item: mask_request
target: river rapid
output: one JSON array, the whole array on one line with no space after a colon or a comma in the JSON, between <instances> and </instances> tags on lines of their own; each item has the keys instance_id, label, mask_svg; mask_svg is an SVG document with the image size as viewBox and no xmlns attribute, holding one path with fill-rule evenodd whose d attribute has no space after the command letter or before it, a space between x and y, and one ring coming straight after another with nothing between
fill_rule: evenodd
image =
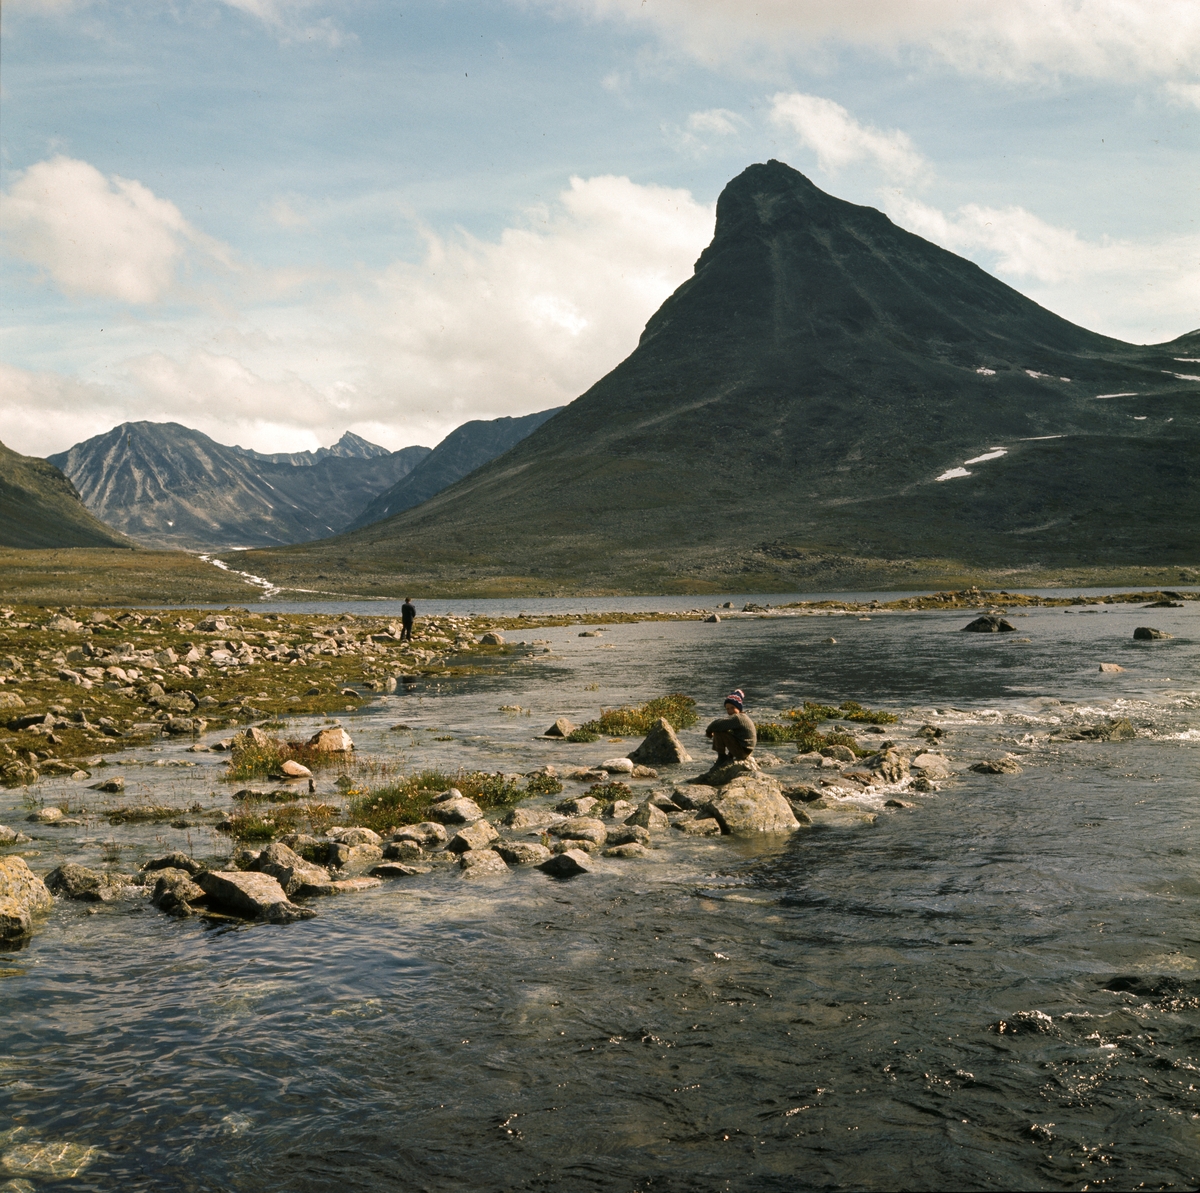
<instances>
[{"instance_id":1,"label":"river rapid","mask_svg":"<svg viewBox=\"0 0 1200 1193\"><path fill-rule=\"evenodd\" d=\"M963 611L618 624L582 639L578 627L529 631L543 641L503 674L386 696L342 720L362 750L403 766L517 771L597 761L637 744L560 745L535 738L557 715L583 721L605 707L681 690L699 699L702 725L680 735L702 769L702 727L730 686L742 686L759 721L806 699L855 700L900 714L888 737L908 742L925 723L938 726L958 776L862 828L806 828L783 840L676 839L644 860L605 860L597 872L566 882L518 869L493 882L465 882L454 868L319 903L317 919L285 927L174 921L139 899L100 906L61 901L26 950L0 956L0 1151L70 1143L82 1159L77 1176L60 1179L31 1162L21 1188L90 1190L682 1190L1195 1188L1200 1180L1200 886L1196 768L1200 758L1200 603L1177 609L1032 610L1011 615L1017 634L962 634ZM2 792L0 820L31 832L38 874L65 859L94 863L100 839L122 846L121 869L174 847L228 851L204 829L26 826L18 792ZM219 790L222 759L167 743L121 759L130 793L181 802ZM1139 729L1134 741L1049 741L1050 735L1125 716ZM973 774L969 763L1007 751L1020 757L1019 775ZM1139 624L1170 631L1171 641L1134 642ZM39 785L48 804L70 781Z\"/></svg>"}]
</instances>

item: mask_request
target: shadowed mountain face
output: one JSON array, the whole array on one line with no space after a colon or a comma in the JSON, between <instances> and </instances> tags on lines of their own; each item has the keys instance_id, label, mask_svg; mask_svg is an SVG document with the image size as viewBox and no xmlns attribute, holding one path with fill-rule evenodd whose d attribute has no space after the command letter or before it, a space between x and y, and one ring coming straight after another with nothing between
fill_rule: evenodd
<instances>
[{"instance_id":1,"label":"shadowed mountain face","mask_svg":"<svg viewBox=\"0 0 1200 1193\"><path fill-rule=\"evenodd\" d=\"M201 433L174 423L126 423L50 459L72 479L89 511L142 543L163 547L217 548L295 543L332 534L346 526L369 500L396 482L431 451L415 446L392 453L349 435L325 453L297 453L299 464L286 455L271 459L217 443Z\"/></svg>"},{"instance_id":2,"label":"shadowed mountain face","mask_svg":"<svg viewBox=\"0 0 1200 1193\"><path fill-rule=\"evenodd\" d=\"M346 529L356 529L418 505L508 450L534 431L562 408L554 408L525 416L470 421L457 428L397 484L373 500Z\"/></svg>"},{"instance_id":3,"label":"shadowed mountain face","mask_svg":"<svg viewBox=\"0 0 1200 1193\"><path fill-rule=\"evenodd\" d=\"M402 557L407 576L522 588L548 582L595 589L723 584L747 575L808 576L821 560L839 555L881 559L947 557L977 566L1190 563L1200 560L1200 427L1197 420L1200 362L1200 332L1160 346L1138 347L1092 333L1047 311L967 261L895 226L882 213L828 196L790 167L775 161L749 167L719 197L715 235L690 278L653 315L633 355L514 449L415 508L331 541L258 561L276 576L303 575L316 566L383 575Z\"/></svg>"},{"instance_id":4,"label":"shadowed mountain face","mask_svg":"<svg viewBox=\"0 0 1200 1193\"><path fill-rule=\"evenodd\" d=\"M310 466L331 457L358 459L374 459L392 454L387 449L372 443L347 430L337 443L327 448L323 447L313 451L290 453L262 453L252 449L234 448L253 459L299 466Z\"/></svg>"},{"instance_id":5,"label":"shadowed mountain face","mask_svg":"<svg viewBox=\"0 0 1200 1193\"><path fill-rule=\"evenodd\" d=\"M135 544L99 521L84 507L74 487L58 468L44 460L21 455L0 444L0 546L27 549L74 547L131 547Z\"/></svg>"}]
</instances>

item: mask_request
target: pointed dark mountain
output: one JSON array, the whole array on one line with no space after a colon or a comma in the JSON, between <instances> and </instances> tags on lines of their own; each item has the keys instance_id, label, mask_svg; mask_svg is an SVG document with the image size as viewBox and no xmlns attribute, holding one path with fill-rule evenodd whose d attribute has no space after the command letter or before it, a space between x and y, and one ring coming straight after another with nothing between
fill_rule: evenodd
<instances>
[{"instance_id":1,"label":"pointed dark mountain","mask_svg":"<svg viewBox=\"0 0 1200 1193\"><path fill-rule=\"evenodd\" d=\"M133 547L133 543L89 513L72 484L60 470L45 460L21 455L0 444L0 546L27 549L75 547Z\"/></svg>"},{"instance_id":2,"label":"pointed dark mountain","mask_svg":"<svg viewBox=\"0 0 1200 1193\"><path fill-rule=\"evenodd\" d=\"M1051 313L967 261L897 227L878 211L833 198L781 162L748 167L719 196L715 234L693 274L654 314L632 355L524 442L418 507L337 539L258 561L275 576L300 575L336 562L350 574L426 576L446 584L526 588L548 583L593 589L728 584L750 575L810 576L824 559L955 559L974 566L1186 564L1200 561L1200 370L1197 332L1166 345L1134 346L1088 331Z\"/></svg>"},{"instance_id":3,"label":"pointed dark mountain","mask_svg":"<svg viewBox=\"0 0 1200 1193\"><path fill-rule=\"evenodd\" d=\"M557 407L521 417L505 417L492 420L472 420L455 429L426 457L398 483L372 501L346 529L355 529L416 506L510 449L563 408Z\"/></svg>"},{"instance_id":4,"label":"pointed dark mountain","mask_svg":"<svg viewBox=\"0 0 1200 1193\"><path fill-rule=\"evenodd\" d=\"M240 448L221 445L201 433L174 423L126 423L50 458L73 481L89 511L139 541L152 546L209 549L294 543L326 536L344 528L369 500L395 483L431 451L415 446L391 453L360 440L350 444L354 452L325 449L325 455L296 464L283 455L279 460L257 457ZM376 453L367 456L360 444Z\"/></svg>"}]
</instances>

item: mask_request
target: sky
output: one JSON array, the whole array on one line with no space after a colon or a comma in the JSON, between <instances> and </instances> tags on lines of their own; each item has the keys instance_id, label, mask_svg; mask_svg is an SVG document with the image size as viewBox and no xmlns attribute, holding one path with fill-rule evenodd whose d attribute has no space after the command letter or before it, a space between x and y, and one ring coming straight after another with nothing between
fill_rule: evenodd
<instances>
[{"instance_id":1,"label":"sky","mask_svg":"<svg viewBox=\"0 0 1200 1193\"><path fill-rule=\"evenodd\" d=\"M712 233L717 195L745 166L777 157L837 196L881 209L898 224L972 260L1051 310L1099 332L1140 343L1161 342L1200 327L1200 3L1184 0L386 0L6 0L0 20L0 441L25 454L50 455L126 420L177 421L227 443L269 451L313 449L352 431L389 448L435 443L464 420L523 414L570 402L633 351L647 318L687 276Z\"/></svg>"}]
</instances>

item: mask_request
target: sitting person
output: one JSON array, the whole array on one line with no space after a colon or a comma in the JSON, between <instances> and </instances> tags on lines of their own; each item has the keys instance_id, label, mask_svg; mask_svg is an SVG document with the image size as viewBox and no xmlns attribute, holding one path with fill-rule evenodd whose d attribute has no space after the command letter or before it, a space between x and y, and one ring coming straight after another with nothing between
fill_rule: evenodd
<instances>
[{"instance_id":1,"label":"sitting person","mask_svg":"<svg viewBox=\"0 0 1200 1193\"><path fill-rule=\"evenodd\" d=\"M755 724L744 711L745 695L740 688L725 697L724 706L727 715L710 723L706 730L706 736L712 739L712 746L717 755L715 767L734 761L742 761L750 757L757 741L757 734Z\"/></svg>"}]
</instances>

